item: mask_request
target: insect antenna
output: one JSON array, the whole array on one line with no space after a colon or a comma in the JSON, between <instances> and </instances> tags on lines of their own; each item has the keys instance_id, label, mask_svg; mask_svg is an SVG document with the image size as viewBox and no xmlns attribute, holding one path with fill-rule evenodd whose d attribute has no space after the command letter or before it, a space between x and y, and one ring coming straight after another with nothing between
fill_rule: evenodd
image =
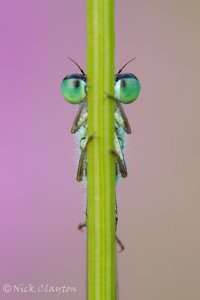
<instances>
[{"instance_id":1,"label":"insect antenna","mask_svg":"<svg viewBox=\"0 0 200 300\"><path fill-rule=\"evenodd\" d=\"M82 68L78 65L79 64L75 62L72 58L68 57L68 59L70 59L75 65L76 63L76 65L84 76L86 77L86 75Z\"/></svg>"},{"instance_id":2,"label":"insect antenna","mask_svg":"<svg viewBox=\"0 0 200 300\"><path fill-rule=\"evenodd\" d=\"M124 68L132 61L136 58L134 58L132 59L125 64L118 72L117 75L121 73Z\"/></svg>"}]
</instances>

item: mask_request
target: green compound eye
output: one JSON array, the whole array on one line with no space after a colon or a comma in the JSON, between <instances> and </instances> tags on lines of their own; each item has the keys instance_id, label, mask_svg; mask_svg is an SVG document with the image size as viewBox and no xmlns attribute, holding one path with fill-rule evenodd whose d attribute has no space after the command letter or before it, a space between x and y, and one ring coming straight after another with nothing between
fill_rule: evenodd
<instances>
[{"instance_id":1,"label":"green compound eye","mask_svg":"<svg viewBox=\"0 0 200 300\"><path fill-rule=\"evenodd\" d=\"M140 83L136 76L130 73L126 73L124 74L116 75L115 92L115 97L121 101L122 103L127 104L134 102L138 97L141 89Z\"/></svg>"},{"instance_id":2,"label":"green compound eye","mask_svg":"<svg viewBox=\"0 0 200 300\"><path fill-rule=\"evenodd\" d=\"M62 80L61 87L61 91L63 96L69 103L74 104L78 104L82 102L86 95L86 79L83 75L79 74L69 74Z\"/></svg>"}]
</instances>

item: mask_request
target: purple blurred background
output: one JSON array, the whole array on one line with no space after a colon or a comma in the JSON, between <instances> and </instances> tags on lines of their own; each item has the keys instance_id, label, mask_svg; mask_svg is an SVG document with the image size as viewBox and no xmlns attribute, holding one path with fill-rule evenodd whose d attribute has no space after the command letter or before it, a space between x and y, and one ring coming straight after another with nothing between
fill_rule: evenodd
<instances>
[{"instance_id":1,"label":"purple blurred background","mask_svg":"<svg viewBox=\"0 0 200 300\"><path fill-rule=\"evenodd\" d=\"M0 256L0 299L57 299L57 293L6 293L2 291L4 284L31 284L36 287L43 283L52 286L76 286L77 293L60 294L59 299L86 299L86 233L80 233L76 227L84 218L86 191L84 186L75 181L77 163L76 142L70 130L76 111L76 107L65 102L60 94L60 82L67 73L78 70L66 57L73 57L85 70L86 66L86 34L85 1L51 0L46 1L32 0L2 0L0 4L0 101L0 239L1 243ZM199 95L200 46L199 33L200 5L197 1L182 1L178 0L163 2L156 0L144 1L116 0L116 70L133 57L137 59L125 68L136 75L141 81L142 89L139 101L125 108L134 132L127 139L127 151L128 179L122 180L117 189L119 214L118 235L126 246L126 250L118 256L119 289L120 299L155 300L199 300L200 294L199 282L200 274L200 239L199 235L200 217L200 197L199 170L200 166L199 115L200 106Z\"/></svg>"}]
</instances>

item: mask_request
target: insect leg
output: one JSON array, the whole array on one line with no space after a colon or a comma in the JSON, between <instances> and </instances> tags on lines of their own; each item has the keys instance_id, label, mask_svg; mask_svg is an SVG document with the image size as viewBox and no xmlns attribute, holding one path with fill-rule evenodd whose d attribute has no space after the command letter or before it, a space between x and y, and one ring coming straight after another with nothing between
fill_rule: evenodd
<instances>
[{"instance_id":1,"label":"insect leg","mask_svg":"<svg viewBox=\"0 0 200 300\"><path fill-rule=\"evenodd\" d=\"M120 247L120 251L118 252L122 252L125 248L123 244L119 238L118 238L116 234L116 241L117 243Z\"/></svg>"},{"instance_id":2,"label":"insect leg","mask_svg":"<svg viewBox=\"0 0 200 300\"><path fill-rule=\"evenodd\" d=\"M123 119L123 124L119 123L119 125L123 127L126 133L129 134L131 133L131 129L128 119L122 106L119 100L115 97L111 95L107 95L109 99L110 99L114 100L119 111ZM118 123L118 119L115 117L116 122Z\"/></svg>"},{"instance_id":3,"label":"insect leg","mask_svg":"<svg viewBox=\"0 0 200 300\"><path fill-rule=\"evenodd\" d=\"M123 154L120 146L119 141L115 132L115 149L112 149L111 152L115 157L118 165L119 167L120 173L123 178L127 177L127 171L125 162Z\"/></svg>"},{"instance_id":4,"label":"insect leg","mask_svg":"<svg viewBox=\"0 0 200 300\"><path fill-rule=\"evenodd\" d=\"M73 133L77 132L82 125L83 124L79 124L78 125L81 114L86 102L86 100L83 100L83 101L80 105L76 115L71 129L71 133Z\"/></svg>"},{"instance_id":5,"label":"insect leg","mask_svg":"<svg viewBox=\"0 0 200 300\"><path fill-rule=\"evenodd\" d=\"M119 168L121 176L124 178L128 177L127 176L127 171L126 167L123 163L118 153L115 149L112 149L111 152L116 158Z\"/></svg>"},{"instance_id":6,"label":"insect leg","mask_svg":"<svg viewBox=\"0 0 200 300\"><path fill-rule=\"evenodd\" d=\"M86 157L87 152L87 148L89 143L94 137L93 133L92 135L90 135L87 139L85 144L81 152L81 153L78 166L77 175L76 180L78 181L82 181L83 178L84 164Z\"/></svg>"},{"instance_id":7,"label":"insect leg","mask_svg":"<svg viewBox=\"0 0 200 300\"><path fill-rule=\"evenodd\" d=\"M117 204L116 195L115 197L115 221L116 228L117 230L118 215L117 208ZM116 237L116 241L120 248L120 251L118 252L122 252L125 248L123 244L119 238L118 238L116 234L115 239Z\"/></svg>"},{"instance_id":8,"label":"insect leg","mask_svg":"<svg viewBox=\"0 0 200 300\"><path fill-rule=\"evenodd\" d=\"M115 222L116 230L117 230L118 216L117 204L116 195L115 196Z\"/></svg>"},{"instance_id":9,"label":"insect leg","mask_svg":"<svg viewBox=\"0 0 200 300\"><path fill-rule=\"evenodd\" d=\"M118 99L116 102L116 104L124 121L124 125L123 127L126 133L129 134L131 133L131 129L128 119L122 106L120 102L119 101Z\"/></svg>"}]
</instances>

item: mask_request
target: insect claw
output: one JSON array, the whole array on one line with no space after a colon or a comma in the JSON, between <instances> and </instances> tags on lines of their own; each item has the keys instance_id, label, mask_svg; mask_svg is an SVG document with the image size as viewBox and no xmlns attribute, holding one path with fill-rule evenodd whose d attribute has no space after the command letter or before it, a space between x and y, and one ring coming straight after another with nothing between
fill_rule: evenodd
<instances>
[{"instance_id":1,"label":"insect claw","mask_svg":"<svg viewBox=\"0 0 200 300\"><path fill-rule=\"evenodd\" d=\"M119 253L123 252L125 248L125 247L122 246L120 250L117 252Z\"/></svg>"},{"instance_id":2,"label":"insect claw","mask_svg":"<svg viewBox=\"0 0 200 300\"><path fill-rule=\"evenodd\" d=\"M83 228L87 226L85 221L84 223L80 223L78 226L78 230L81 230L79 231L84 232Z\"/></svg>"},{"instance_id":3,"label":"insect claw","mask_svg":"<svg viewBox=\"0 0 200 300\"><path fill-rule=\"evenodd\" d=\"M111 148L110 153L116 157L118 157L118 154L116 150L114 149L112 149Z\"/></svg>"},{"instance_id":4,"label":"insect claw","mask_svg":"<svg viewBox=\"0 0 200 300\"><path fill-rule=\"evenodd\" d=\"M93 133L89 135L88 138L88 142L89 142L93 139L95 138L95 133Z\"/></svg>"},{"instance_id":5,"label":"insect claw","mask_svg":"<svg viewBox=\"0 0 200 300\"><path fill-rule=\"evenodd\" d=\"M108 99L109 99L113 100L117 102L119 102L119 99L118 99L114 96L110 94L106 93L105 94Z\"/></svg>"},{"instance_id":6,"label":"insect claw","mask_svg":"<svg viewBox=\"0 0 200 300\"><path fill-rule=\"evenodd\" d=\"M93 133L89 135L85 146L85 152L87 149L88 145L95 137L95 133Z\"/></svg>"},{"instance_id":7,"label":"insect claw","mask_svg":"<svg viewBox=\"0 0 200 300\"><path fill-rule=\"evenodd\" d=\"M120 239L116 236L116 241L120 247L120 250L117 252L122 253L120 252L124 251L125 248L123 244Z\"/></svg>"}]
</instances>

